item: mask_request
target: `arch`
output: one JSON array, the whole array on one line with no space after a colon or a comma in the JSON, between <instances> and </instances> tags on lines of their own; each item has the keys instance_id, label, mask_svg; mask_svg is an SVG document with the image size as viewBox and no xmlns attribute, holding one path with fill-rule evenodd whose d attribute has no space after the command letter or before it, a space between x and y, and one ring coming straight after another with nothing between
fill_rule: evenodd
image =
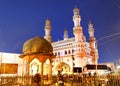
<instances>
[{"instance_id":1,"label":"arch","mask_svg":"<svg viewBox=\"0 0 120 86\"><path fill-rule=\"evenodd\" d=\"M62 62L56 66L56 71L61 71L62 75L63 74L70 72L70 66L67 64L63 62Z\"/></svg>"},{"instance_id":2,"label":"arch","mask_svg":"<svg viewBox=\"0 0 120 86\"><path fill-rule=\"evenodd\" d=\"M72 51L68 50L68 54L71 54L71 52Z\"/></svg>"},{"instance_id":3,"label":"arch","mask_svg":"<svg viewBox=\"0 0 120 86\"><path fill-rule=\"evenodd\" d=\"M34 75L40 71L40 68L41 62L38 62L40 61L36 58L34 58L30 63L30 68L29 72L30 70L30 75Z\"/></svg>"},{"instance_id":4,"label":"arch","mask_svg":"<svg viewBox=\"0 0 120 86\"><path fill-rule=\"evenodd\" d=\"M65 49L65 54L66 56L67 52Z\"/></svg>"},{"instance_id":5,"label":"arch","mask_svg":"<svg viewBox=\"0 0 120 86\"><path fill-rule=\"evenodd\" d=\"M40 62L38 58L34 58L30 63L30 75L35 75L36 73L40 73L41 75L41 71L42 69L41 68L42 62ZM43 64L44 70L43 68L43 73L44 75L49 74L50 68L50 59L46 59L46 60Z\"/></svg>"},{"instance_id":6,"label":"arch","mask_svg":"<svg viewBox=\"0 0 120 86\"><path fill-rule=\"evenodd\" d=\"M74 51L72 48L72 53L73 55Z\"/></svg>"},{"instance_id":7,"label":"arch","mask_svg":"<svg viewBox=\"0 0 120 86\"><path fill-rule=\"evenodd\" d=\"M58 56L60 56L60 52L58 52Z\"/></svg>"}]
</instances>

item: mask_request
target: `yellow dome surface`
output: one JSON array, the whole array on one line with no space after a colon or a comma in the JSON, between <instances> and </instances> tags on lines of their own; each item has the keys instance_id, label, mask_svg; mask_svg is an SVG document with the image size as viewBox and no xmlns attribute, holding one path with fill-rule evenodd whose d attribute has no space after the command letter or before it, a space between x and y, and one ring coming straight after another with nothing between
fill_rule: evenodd
<instances>
[{"instance_id":1,"label":"yellow dome surface","mask_svg":"<svg viewBox=\"0 0 120 86\"><path fill-rule=\"evenodd\" d=\"M52 45L45 39L40 37L41 36L37 36L35 37L30 39L25 42L23 46L23 51L22 49L23 53L23 54L32 53L52 53L53 51Z\"/></svg>"}]
</instances>

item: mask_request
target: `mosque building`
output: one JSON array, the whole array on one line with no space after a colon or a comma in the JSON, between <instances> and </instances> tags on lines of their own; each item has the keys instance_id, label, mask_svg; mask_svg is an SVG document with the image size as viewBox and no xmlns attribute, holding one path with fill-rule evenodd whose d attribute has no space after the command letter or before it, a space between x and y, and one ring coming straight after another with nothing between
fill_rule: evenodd
<instances>
[{"instance_id":1,"label":"mosque building","mask_svg":"<svg viewBox=\"0 0 120 86\"><path fill-rule=\"evenodd\" d=\"M80 23L81 23L81 18L79 10L76 6L73 10L73 24L74 22L73 31L74 37L70 38L69 38L67 30L64 30L63 40L61 40L54 42L53 43L51 33L52 29L51 26L51 22L48 18L45 22L45 24L44 31L45 29L45 34L44 38L37 36L27 40L24 44L23 47L22 54L0 53L1 61L0 67L2 71L0 71L1 74L8 74L27 75L34 75L35 73L39 73L42 75L49 74L47 75L57 74L58 72L59 71L64 74L65 73L69 74L73 73L75 68L82 68L82 69L88 64L92 64L97 65L98 63L98 50L96 44L96 39L94 35L94 28L92 23L90 22L89 21L88 28L89 38L89 42L86 41L86 37L83 33L83 29ZM10 64L12 69L12 66L14 70L9 70ZM3 59L8 59L8 57L10 58L11 56L11 60L5 60ZM7 56L7 57L5 56L6 54Z\"/></svg>"},{"instance_id":2,"label":"mosque building","mask_svg":"<svg viewBox=\"0 0 120 86\"><path fill-rule=\"evenodd\" d=\"M51 28L50 24L50 20L46 20L45 30L45 34L44 38L47 40L52 43L53 48L53 52L56 57L57 58L53 59L53 71L60 70L62 70L63 73L71 73L75 70L72 70L77 67L77 68L81 67L82 68L87 64L97 64L98 58L98 50L96 46L96 39L94 35L94 28L92 23L90 21L88 25L89 29L88 27L89 38L89 42L86 41L86 37L84 36L83 32L82 28L83 29L80 23L81 22L81 18L79 10L76 6L73 10L73 20L74 24L73 31L74 37L70 38L69 39L68 32L67 30L64 30L64 33L63 40L62 40L55 42L51 42L52 41L52 37L50 35Z\"/></svg>"}]
</instances>

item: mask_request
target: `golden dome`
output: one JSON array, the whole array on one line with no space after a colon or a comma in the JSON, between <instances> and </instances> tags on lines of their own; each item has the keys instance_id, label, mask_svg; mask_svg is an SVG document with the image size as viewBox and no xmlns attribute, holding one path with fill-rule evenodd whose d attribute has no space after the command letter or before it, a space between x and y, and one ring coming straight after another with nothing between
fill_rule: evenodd
<instances>
[{"instance_id":1,"label":"golden dome","mask_svg":"<svg viewBox=\"0 0 120 86\"><path fill-rule=\"evenodd\" d=\"M52 45L45 39L40 37L41 36L37 36L35 37L30 39L25 42L23 46L23 50L22 50L24 55L25 54L32 53L30 54L35 53L52 53L53 51Z\"/></svg>"}]
</instances>

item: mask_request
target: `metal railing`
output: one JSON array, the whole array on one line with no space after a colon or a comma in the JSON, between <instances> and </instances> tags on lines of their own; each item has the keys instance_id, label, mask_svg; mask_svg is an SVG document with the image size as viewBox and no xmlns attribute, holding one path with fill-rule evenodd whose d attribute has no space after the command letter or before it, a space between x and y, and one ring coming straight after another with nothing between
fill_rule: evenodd
<instances>
[{"instance_id":1,"label":"metal railing","mask_svg":"<svg viewBox=\"0 0 120 86\"><path fill-rule=\"evenodd\" d=\"M65 86L120 86L120 75L115 75L99 76L85 76L69 75L65 75L67 76L63 76L63 79ZM22 77L18 76L14 77L9 77L5 76L7 77L1 77L0 80L0 86L13 86L17 85L22 86L37 86L37 85L34 81L34 80L33 76L26 76ZM58 81L58 76L55 76L49 77L44 76L39 78L41 79L39 83L40 85L42 82L43 86L45 84L47 84L47 86L57 86L59 85L55 85Z\"/></svg>"}]
</instances>

